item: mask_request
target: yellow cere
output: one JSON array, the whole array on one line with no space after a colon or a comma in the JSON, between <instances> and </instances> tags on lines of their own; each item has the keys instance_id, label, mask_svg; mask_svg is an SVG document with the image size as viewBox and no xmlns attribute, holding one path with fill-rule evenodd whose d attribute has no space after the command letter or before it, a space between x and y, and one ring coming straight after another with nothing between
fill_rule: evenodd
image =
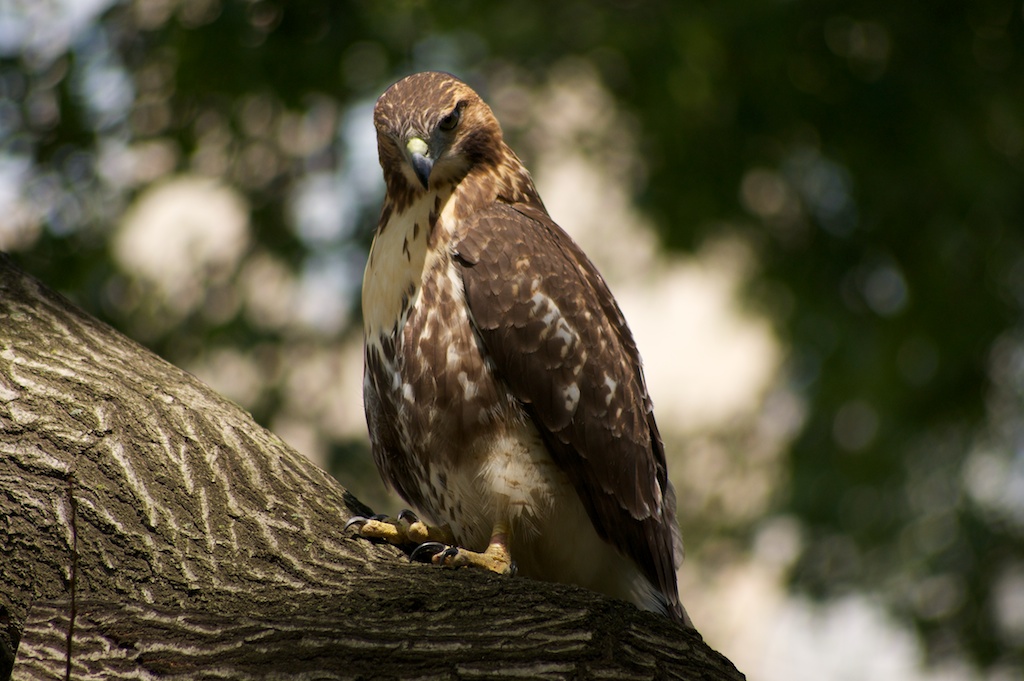
<instances>
[{"instance_id":1,"label":"yellow cere","mask_svg":"<svg viewBox=\"0 0 1024 681\"><path fill-rule=\"evenodd\" d=\"M426 155L428 149L428 145L422 138L414 137L408 141L406 148L410 154L415 154Z\"/></svg>"}]
</instances>

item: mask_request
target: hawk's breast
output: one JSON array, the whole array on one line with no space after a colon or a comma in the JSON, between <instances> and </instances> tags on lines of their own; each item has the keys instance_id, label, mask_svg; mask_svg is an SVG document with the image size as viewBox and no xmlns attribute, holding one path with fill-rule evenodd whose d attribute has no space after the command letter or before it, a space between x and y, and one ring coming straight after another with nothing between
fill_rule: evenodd
<instances>
[{"instance_id":1,"label":"hawk's breast","mask_svg":"<svg viewBox=\"0 0 1024 681\"><path fill-rule=\"evenodd\" d=\"M454 267L448 245L457 222L449 206L428 194L402 214L393 216L377 231L364 278L363 297L365 348L364 396L374 456L386 481L408 501L436 521L450 523L468 544L479 538L485 547L494 517L506 513L509 504L524 508L535 505L543 494L536 491L563 477L553 464L537 432L499 380L471 321L460 274Z\"/></svg>"}]
</instances>

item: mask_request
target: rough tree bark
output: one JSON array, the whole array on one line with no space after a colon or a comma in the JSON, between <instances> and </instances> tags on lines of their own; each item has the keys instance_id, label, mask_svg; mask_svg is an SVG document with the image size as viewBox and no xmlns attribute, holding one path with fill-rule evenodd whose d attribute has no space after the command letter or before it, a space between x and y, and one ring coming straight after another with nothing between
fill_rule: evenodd
<instances>
[{"instance_id":1,"label":"rough tree bark","mask_svg":"<svg viewBox=\"0 0 1024 681\"><path fill-rule=\"evenodd\" d=\"M501 675L525 678L651 678L740 679L743 675L697 636L663 618L579 589L468 571L441 570L409 562L399 550L347 536L341 529L349 515L367 510L338 483L206 386L83 312L24 273L0 253L0 679L13 678L279 678L456 678Z\"/></svg>"}]
</instances>

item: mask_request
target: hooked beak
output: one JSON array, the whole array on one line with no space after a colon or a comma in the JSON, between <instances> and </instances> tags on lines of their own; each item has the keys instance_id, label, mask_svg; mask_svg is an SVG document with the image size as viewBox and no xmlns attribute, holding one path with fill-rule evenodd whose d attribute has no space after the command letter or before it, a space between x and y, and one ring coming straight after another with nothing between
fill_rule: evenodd
<instances>
[{"instance_id":1,"label":"hooked beak","mask_svg":"<svg viewBox=\"0 0 1024 681\"><path fill-rule=\"evenodd\" d=\"M410 160L414 173L420 181L424 189L428 188L430 175L434 161L428 156L429 150L427 143L422 139L417 137L413 137L407 142L406 149L410 156Z\"/></svg>"}]
</instances>

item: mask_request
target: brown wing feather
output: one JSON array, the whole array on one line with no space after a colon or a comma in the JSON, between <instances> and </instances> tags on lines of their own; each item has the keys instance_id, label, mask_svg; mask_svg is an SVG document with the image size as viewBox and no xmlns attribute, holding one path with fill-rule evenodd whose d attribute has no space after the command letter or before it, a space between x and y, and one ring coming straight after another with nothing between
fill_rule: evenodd
<instances>
[{"instance_id":1,"label":"brown wing feather","mask_svg":"<svg viewBox=\"0 0 1024 681\"><path fill-rule=\"evenodd\" d=\"M634 560L652 584L665 596L667 610L679 620L683 617L677 594L674 557L675 497L667 478L664 450L645 385L637 349L621 313L605 282L583 252L546 214L532 207L497 204L473 216L453 245L472 320L495 368L541 432L556 463L568 474L600 536Z\"/></svg>"},{"instance_id":2,"label":"brown wing feather","mask_svg":"<svg viewBox=\"0 0 1024 681\"><path fill-rule=\"evenodd\" d=\"M372 454L385 483L416 508L424 508L423 488L418 483L419 470L402 441L398 426L401 421L396 400L388 398L394 370L386 366L386 361L377 352L367 348L364 352L364 374L363 397ZM394 336L383 338L384 351L390 358L394 356Z\"/></svg>"}]
</instances>

